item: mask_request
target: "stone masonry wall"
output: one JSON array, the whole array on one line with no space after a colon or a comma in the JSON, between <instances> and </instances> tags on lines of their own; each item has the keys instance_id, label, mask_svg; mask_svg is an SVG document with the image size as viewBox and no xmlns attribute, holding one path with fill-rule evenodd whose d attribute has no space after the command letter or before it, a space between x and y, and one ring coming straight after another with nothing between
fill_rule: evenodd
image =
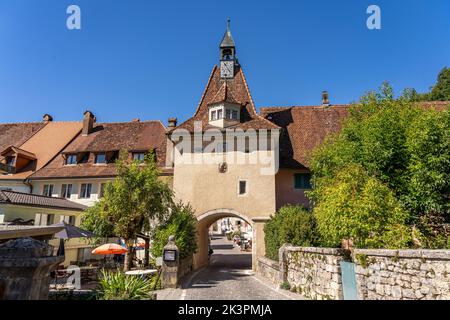
<instances>
[{"instance_id":1,"label":"stone masonry wall","mask_svg":"<svg viewBox=\"0 0 450 320\"><path fill-rule=\"evenodd\" d=\"M280 269L283 281L287 281L291 287L291 291L295 291L307 298L322 300L327 299L337 300L342 298L342 287L340 262L344 259L344 253L341 249L303 247L283 246L280 250Z\"/></svg>"},{"instance_id":2,"label":"stone masonry wall","mask_svg":"<svg viewBox=\"0 0 450 320\"><path fill-rule=\"evenodd\" d=\"M355 249L354 254L355 268L359 299L365 299L372 300L376 299L399 300L425 300L450 299L450 250L371 250Z\"/></svg>"},{"instance_id":3,"label":"stone masonry wall","mask_svg":"<svg viewBox=\"0 0 450 320\"><path fill-rule=\"evenodd\" d=\"M285 282L290 283L291 289L310 299L343 299L342 281L340 263L342 261L347 261L351 258L355 264L355 271L358 299L363 300L450 300L450 250L395 250L373 249L354 249L351 256L341 249L298 247L286 245L279 249L279 262L264 258L259 258L257 273L275 282L278 276L278 284Z\"/></svg>"},{"instance_id":4,"label":"stone masonry wall","mask_svg":"<svg viewBox=\"0 0 450 320\"><path fill-rule=\"evenodd\" d=\"M270 259L265 257L260 257L258 258L257 267L257 273L262 276L266 278L272 282L276 284L278 284L280 280L281 276L280 275L280 271L279 262Z\"/></svg>"}]
</instances>

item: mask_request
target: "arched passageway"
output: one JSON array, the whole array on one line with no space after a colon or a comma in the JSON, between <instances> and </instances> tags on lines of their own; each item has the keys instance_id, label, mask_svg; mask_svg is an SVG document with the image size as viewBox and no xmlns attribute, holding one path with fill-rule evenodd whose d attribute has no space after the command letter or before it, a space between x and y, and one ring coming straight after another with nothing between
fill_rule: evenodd
<instances>
[{"instance_id":1,"label":"arched passageway","mask_svg":"<svg viewBox=\"0 0 450 320\"><path fill-rule=\"evenodd\" d=\"M211 225L220 219L231 217L234 218L238 218L244 221L252 227L254 231L254 224L252 220L236 211L231 209L215 209L202 214L197 217L198 221L197 233L198 239L198 251L194 257L194 267L197 268L207 265L209 263L208 254L210 242L211 241L209 231ZM248 268L253 268L256 250L258 244L255 240L255 233L253 230L252 255L247 255L247 257L240 257L239 261L235 261L236 264L248 264ZM225 246L231 246L230 251L232 248L232 242L228 243L224 242L215 242L216 249L213 246L213 250L218 249L226 249ZM224 265L233 266L233 254L223 260ZM240 267L245 267L244 265Z\"/></svg>"}]
</instances>

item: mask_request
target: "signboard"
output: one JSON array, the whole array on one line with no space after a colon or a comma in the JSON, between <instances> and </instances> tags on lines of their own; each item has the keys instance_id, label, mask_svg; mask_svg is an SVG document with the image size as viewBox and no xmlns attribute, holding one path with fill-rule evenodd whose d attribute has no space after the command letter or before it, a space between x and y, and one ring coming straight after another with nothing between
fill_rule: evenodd
<instances>
[{"instance_id":1,"label":"signboard","mask_svg":"<svg viewBox=\"0 0 450 320\"><path fill-rule=\"evenodd\" d=\"M175 262L176 260L176 250L164 250L163 255L163 260L166 261L171 262Z\"/></svg>"}]
</instances>

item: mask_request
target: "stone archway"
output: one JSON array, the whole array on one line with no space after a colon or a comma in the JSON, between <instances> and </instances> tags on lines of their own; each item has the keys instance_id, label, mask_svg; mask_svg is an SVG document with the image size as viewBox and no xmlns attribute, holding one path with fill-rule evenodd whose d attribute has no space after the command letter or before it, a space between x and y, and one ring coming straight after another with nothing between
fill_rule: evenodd
<instances>
[{"instance_id":1,"label":"stone archway","mask_svg":"<svg viewBox=\"0 0 450 320\"><path fill-rule=\"evenodd\" d=\"M216 209L205 212L197 216L198 224L197 228L198 244L198 251L194 256L194 268L196 269L208 264L208 252L209 236L208 231L210 226L216 221L222 218L230 217L234 217L242 219L252 226L253 232L252 255L252 266L253 270L256 270L256 261L261 252L264 253L264 240L263 227L261 229L261 219L255 218L252 219L232 209L224 208ZM264 219L262 226L264 225L265 219Z\"/></svg>"}]
</instances>

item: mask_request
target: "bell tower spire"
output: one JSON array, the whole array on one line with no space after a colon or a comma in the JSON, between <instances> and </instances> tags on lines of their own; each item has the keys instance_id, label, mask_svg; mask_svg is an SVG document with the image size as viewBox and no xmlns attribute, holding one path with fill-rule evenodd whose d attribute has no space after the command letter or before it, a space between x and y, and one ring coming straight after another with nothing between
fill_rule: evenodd
<instances>
[{"instance_id":1,"label":"bell tower spire","mask_svg":"<svg viewBox=\"0 0 450 320\"><path fill-rule=\"evenodd\" d=\"M227 29L224 35L220 45L220 64L221 78L228 79L233 78L234 76L237 63L235 43L230 30L230 17L227 20Z\"/></svg>"}]
</instances>

